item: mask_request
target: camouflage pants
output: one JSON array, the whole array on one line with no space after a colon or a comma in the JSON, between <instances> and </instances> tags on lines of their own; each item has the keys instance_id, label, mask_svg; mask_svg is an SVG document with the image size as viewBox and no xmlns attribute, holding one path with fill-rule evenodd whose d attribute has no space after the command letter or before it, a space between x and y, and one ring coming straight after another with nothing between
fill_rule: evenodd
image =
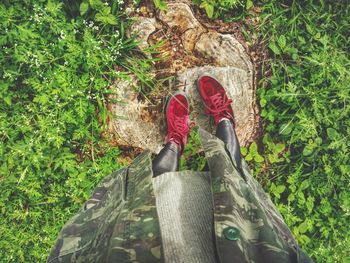
<instances>
[{"instance_id":1,"label":"camouflage pants","mask_svg":"<svg viewBox=\"0 0 350 263\"><path fill-rule=\"evenodd\" d=\"M151 153L146 151L135 159L131 165L113 173L102 180L90 198L76 215L67 222L61 231L48 259L49 262L164 262L164 257L155 197L152 182L152 173ZM216 251L215 256L218 262L313 262L300 249L283 219L269 198L251 175L246 163L242 160L242 169L238 169L234 160L227 151L223 142L214 136L199 128L199 135L206 154L210 170L210 180L214 213L213 219L214 239Z\"/></svg>"}]
</instances>

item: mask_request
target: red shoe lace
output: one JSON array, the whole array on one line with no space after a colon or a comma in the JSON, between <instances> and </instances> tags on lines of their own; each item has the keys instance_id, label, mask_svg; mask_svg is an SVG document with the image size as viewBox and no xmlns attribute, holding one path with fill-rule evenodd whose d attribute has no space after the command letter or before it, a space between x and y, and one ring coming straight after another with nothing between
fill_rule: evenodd
<instances>
[{"instance_id":1,"label":"red shoe lace","mask_svg":"<svg viewBox=\"0 0 350 263\"><path fill-rule=\"evenodd\" d=\"M233 116L228 112L228 108L232 102L232 100L227 98L228 97L224 95L226 94L218 93L210 97L210 101L211 103L210 107L206 107L205 112L207 114L214 117L215 122L218 122L220 117L221 118L226 117L233 120Z\"/></svg>"},{"instance_id":2,"label":"red shoe lace","mask_svg":"<svg viewBox=\"0 0 350 263\"><path fill-rule=\"evenodd\" d=\"M188 125L183 123L183 117L174 116L174 119L171 120L169 124L170 124L172 132L169 135L169 141L172 140L183 148L183 138L187 136L189 132L189 128Z\"/></svg>"}]
</instances>

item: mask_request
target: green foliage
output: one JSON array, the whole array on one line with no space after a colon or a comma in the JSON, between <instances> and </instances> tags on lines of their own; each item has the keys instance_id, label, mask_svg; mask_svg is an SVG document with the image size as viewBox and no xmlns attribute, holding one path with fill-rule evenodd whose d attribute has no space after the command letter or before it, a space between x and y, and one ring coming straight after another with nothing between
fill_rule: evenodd
<instances>
[{"instance_id":1,"label":"green foliage","mask_svg":"<svg viewBox=\"0 0 350 263\"><path fill-rule=\"evenodd\" d=\"M349 6L338 2L331 3L308 1L300 6L296 0L288 4L278 4L271 1L263 1L263 12L261 16L263 24L259 26L260 34L266 39L273 58L268 62L273 75L261 82L269 81L269 89L259 88L258 93L266 131L274 142L283 142L288 149L285 161L275 163L266 149L271 142L263 141L265 164L264 174L260 175L270 180L267 188L273 197L285 219L302 247L319 262L342 262L344 258L349 257L349 232L347 228L350 222L348 189L350 185L349 129L350 125L349 89L350 83L349 67L350 63L349 54ZM276 195L276 184L286 188L280 194Z\"/></svg>"},{"instance_id":2,"label":"green foliage","mask_svg":"<svg viewBox=\"0 0 350 263\"><path fill-rule=\"evenodd\" d=\"M348 227L350 223L350 156L349 152L350 144L350 105L350 60L349 56L350 38L350 6L342 1L305 1L301 4L297 1L281 1L264 0L254 2L262 8L262 12L257 15L260 22L255 33L266 43L272 58L262 65L271 69L271 76L262 79L258 85L262 86L268 81L268 88L258 87L258 94L265 130L265 134L261 143L252 143L248 148L242 147L241 152L249 162L257 179L267 190L288 224L300 245L318 262L350 262L350 237ZM237 9L223 10L224 14L214 7L214 14L207 11L209 17L227 16ZM220 5L223 1L211 2L207 4ZM250 42L253 34L245 34ZM200 4L205 1L193 1Z\"/></svg>"},{"instance_id":3,"label":"green foliage","mask_svg":"<svg viewBox=\"0 0 350 263\"><path fill-rule=\"evenodd\" d=\"M182 157L180 161L180 170L187 170L200 171L204 170L207 165L207 161L206 161L205 157L197 131L194 129L192 129L189 135L188 140L188 144L187 144Z\"/></svg>"},{"instance_id":4,"label":"green foliage","mask_svg":"<svg viewBox=\"0 0 350 263\"><path fill-rule=\"evenodd\" d=\"M154 0L155 7L160 10L165 11L163 10L167 10L167 5L166 1L162 0Z\"/></svg>"},{"instance_id":5,"label":"green foliage","mask_svg":"<svg viewBox=\"0 0 350 263\"><path fill-rule=\"evenodd\" d=\"M44 262L62 226L77 210L89 196L91 191L101 178L122 165L118 160L119 150L108 145L109 138L101 135L106 128L106 121L110 116L106 109L107 97L113 92L108 88L116 77L129 79L127 74L137 69L137 76L147 81L145 72L149 66L148 62L139 58L131 59L130 54L136 44L132 38L128 38L123 34L129 23L123 14L122 7L115 0L105 4L99 0L62 2L58 1L36 1L1 1L0 6L0 142L0 235L0 262ZM115 70L115 65L128 70L124 72Z\"/></svg>"},{"instance_id":6,"label":"green foliage","mask_svg":"<svg viewBox=\"0 0 350 263\"><path fill-rule=\"evenodd\" d=\"M261 183L265 186L267 178L261 178L266 172L266 170L270 164L277 164L285 162L289 162L289 158L290 152L283 143L275 143L269 134L265 134L262 141L264 145L262 153L259 154L257 142L253 142L248 148L244 147L241 147L241 153L244 157L246 161L248 161L251 165L255 174L259 176L258 178ZM274 173L273 169L270 173Z\"/></svg>"},{"instance_id":7,"label":"green foliage","mask_svg":"<svg viewBox=\"0 0 350 263\"><path fill-rule=\"evenodd\" d=\"M201 8L204 9L208 17L214 19L219 18L223 19L228 22L238 20L245 16L247 10L249 10L253 5L253 0L222 0L218 1L210 0L193 0L192 2L197 5Z\"/></svg>"},{"instance_id":8,"label":"green foliage","mask_svg":"<svg viewBox=\"0 0 350 263\"><path fill-rule=\"evenodd\" d=\"M262 156L258 153L257 145L254 141L249 147L249 151L242 147L242 149L243 153L247 152L246 156L245 154L245 158L247 161L251 161L253 160L258 163L263 162L264 160Z\"/></svg>"},{"instance_id":9,"label":"green foliage","mask_svg":"<svg viewBox=\"0 0 350 263\"><path fill-rule=\"evenodd\" d=\"M132 59L130 53L136 44L133 38L126 38L124 32L129 23L124 14L122 1L112 1L107 4L99 0L69 1L69 4L61 1L5 1L0 2L0 141L0 235L0 262L44 262L61 227L81 206L100 179L121 165L117 158L120 150L109 147L108 138L102 136L107 118L111 117L106 108L110 85L116 77L129 79L128 73L132 72L141 80L140 89L151 82L145 73L149 67L149 61L142 59ZM262 6L257 33L266 42L272 57L267 66L271 68L271 76L261 81L270 83L268 88L258 87L258 96L266 132L261 143L253 143L247 148L242 148L242 154L250 161L257 179L264 185L302 247L319 262L348 262L350 242L348 227L350 221L349 108L350 65L349 50L350 6L343 1L304 1L302 5L295 1L253 1ZM205 10L209 17L232 21L242 18L253 5L252 0L212 1L193 0ZM197 134L192 130L181 164L181 169L204 170L206 165ZM157 8L165 10L166 1L154 1ZM116 64L127 72L114 70Z\"/></svg>"}]
</instances>

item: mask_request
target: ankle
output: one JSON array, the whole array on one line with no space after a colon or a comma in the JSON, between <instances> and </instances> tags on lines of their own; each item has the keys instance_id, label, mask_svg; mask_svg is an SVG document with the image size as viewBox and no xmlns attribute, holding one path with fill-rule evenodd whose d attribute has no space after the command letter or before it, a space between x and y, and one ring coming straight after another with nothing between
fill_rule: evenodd
<instances>
[{"instance_id":1,"label":"ankle","mask_svg":"<svg viewBox=\"0 0 350 263\"><path fill-rule=\"evenodd\" d=\"M176 151L180 154L178 155L181 155L183 151L182 146L182 144L176 141L174 141L176 140L172 138L166 143L169 144L170 149L174 150L172 151Z\"/></svg>"},{"instance_id":2,"label":"ankle","mask_svg":"<svg viewBox=\"0 0 350 263\"><path fill-rule=\"evenodd\" d=\"M218 123L219 123L223 121L230 121L230 119L224 117L220 119L219 118Z\"/></svg>"},{"instance_id":3,"label":"ankle","mask_svg":"<svg viewBox=\"0 0 350 263\"><path fill-rule=\"evenodd\" d=\"M225 144L229 143L229 142L234 135L234 127L230 119L224 119L220 121L216 127L216 136L223 141L224 141Z\"/></svg>"},{"instance_id":4,"label":"ankle","mask_svg":"<svg viewBox=\"0 0 350 263\"><path fill-rule=\"evenodd\" d=\"M217 125L218 127L221 122L227 123L229 123L234 127L235 127L234 122L233 120L225 117L224 117L220 119L219 118Z\"/></svg>"}]
</instances>

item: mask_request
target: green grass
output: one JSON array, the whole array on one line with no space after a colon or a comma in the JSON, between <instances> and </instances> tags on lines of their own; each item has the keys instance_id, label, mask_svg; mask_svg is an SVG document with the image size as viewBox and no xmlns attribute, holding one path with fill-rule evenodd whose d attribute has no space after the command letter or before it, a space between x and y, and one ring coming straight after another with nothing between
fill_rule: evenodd
<instances>
[{"instance_id":1,"label":"green grass","mask_svg":"<svg viewBox=\"0 0 350 263\"><path fill-rule=\"evenodd\" d=\"M112 117L106 110L108 94L112 92L108 87L115 78L129 79L129 74L134 72L141 81L136 84L142 93L151 82L146 75L151 63L132 54L137 43L124 35L130 23L119 1L109 1L107 5L98 0L83 1L16 1L4 0L0 5L0 200L0 262L44 262L63 224L78 210L100 179L124 164L119 157L121 151L110 146L105 132L107 118ZM348 228L350 222L349 97L350 6L343 1L233 1L195 1L212 17L232 21L251 16L259 17L257 27L246 26L246 39L252 43L256 35L265 42L271 58L262 65L271 71L271 75L265 77L259 82L258 93L264 127L263 137L242 152L253 168L256 177L270 194L301 246L318 262L349 262L350 238ZM188 146L181 164L183 169L203 169L205 165L196 133L192 132ZM259 14L251 14L252 2L262 8ZM158 0L158 7L165 10L164 0Z\"/></svg>"},{"instance_id":2,"label":"green grass","mask_svg":"<svg viewBox=\"0 0 350 263\"><path fill-rule=\"evenodd\" d=\"M270 194L302 248L318 262L350 262L350 233L348 229L350 222L350 158L349 154L350 142L350 60L349 56L350 38L350 6L344 1L278 1L267 0L253 2L262 8L259 14L250 14L246 9L244 16L256 16L259 22L255 27L246 24L245 36L248 42L253 43L256 36L265 43L271 58L263 63L263 71L270 70L270 74L260 80L258 87L258 96L263 119L264 133L261 139L247 148L242 148L242 153L250 163L256 177ZM231 13L218 10L216 17L227 17ZM217 1L217 5L226 1Z\"/></svg>"},{"instance_id":3,"label":"green grass","mask_svg":"<svg viewBox=\"0 0 350 263\"><path fill-rule=\"evenodd\" d=\"M105 4L98 0L84 2L78 1L8 1L0 3L0 163L0 237L0 262L44 262L62 226L78 209L89 196L95 185L105 176L124 164L119 158L120 150L109 145L109 138L106 134L106 120L111 114L106 111L107 95L113 92L108 88L115 78L129 79L129 73L135 73L142 81L136 84L142 89L142 83L150 82L146 73L150 63L132 54L136 44L134 40L125 36L125 30L131 22L125 17L123 8L115 1Z\"/></svg>"},{"instance_id":4,"label":"green grass","mask_svg":"<svg viewBox=\"0 0 350 263\"><path fill-rule=\"evenodd\" d=\"M285 5L272 3L265 1L261 16L262 22L259 29L272 54L272 59L264 65L271 68L272 76L262 79L261 83L268 81L269 89L259 88L258 92L261 106L261 114L264 119L265 133L271 136L273 142L283 142L286 147L283 161L272 162L267 158L264 164L268 166L263 173L269 186L280 185L286 188L273 199L301 245L318 262L345 262L350 260L350 236L348 228L350 221L350 158L349 154L350 130L350 77L349 73L350 65L349 50L350 6L342 2L305 1L302 5L295 1ZM269 146L264 142L266 154Z\"/></svg>"},{"instance_id":5,"label":"green grass","mask_svg":"<svg viewBox=\"0 0 350 263\"><path fill-rule=\"evenodd\" d=\"M204 9L206 13L209 18L220 18L226 22L239 21L247 15L246 11L250 9L253 5L253 0L222 0L218 1L210 0L193 0L192 3L199 5L200 8Z\"/></svg>"}]
</instances>

